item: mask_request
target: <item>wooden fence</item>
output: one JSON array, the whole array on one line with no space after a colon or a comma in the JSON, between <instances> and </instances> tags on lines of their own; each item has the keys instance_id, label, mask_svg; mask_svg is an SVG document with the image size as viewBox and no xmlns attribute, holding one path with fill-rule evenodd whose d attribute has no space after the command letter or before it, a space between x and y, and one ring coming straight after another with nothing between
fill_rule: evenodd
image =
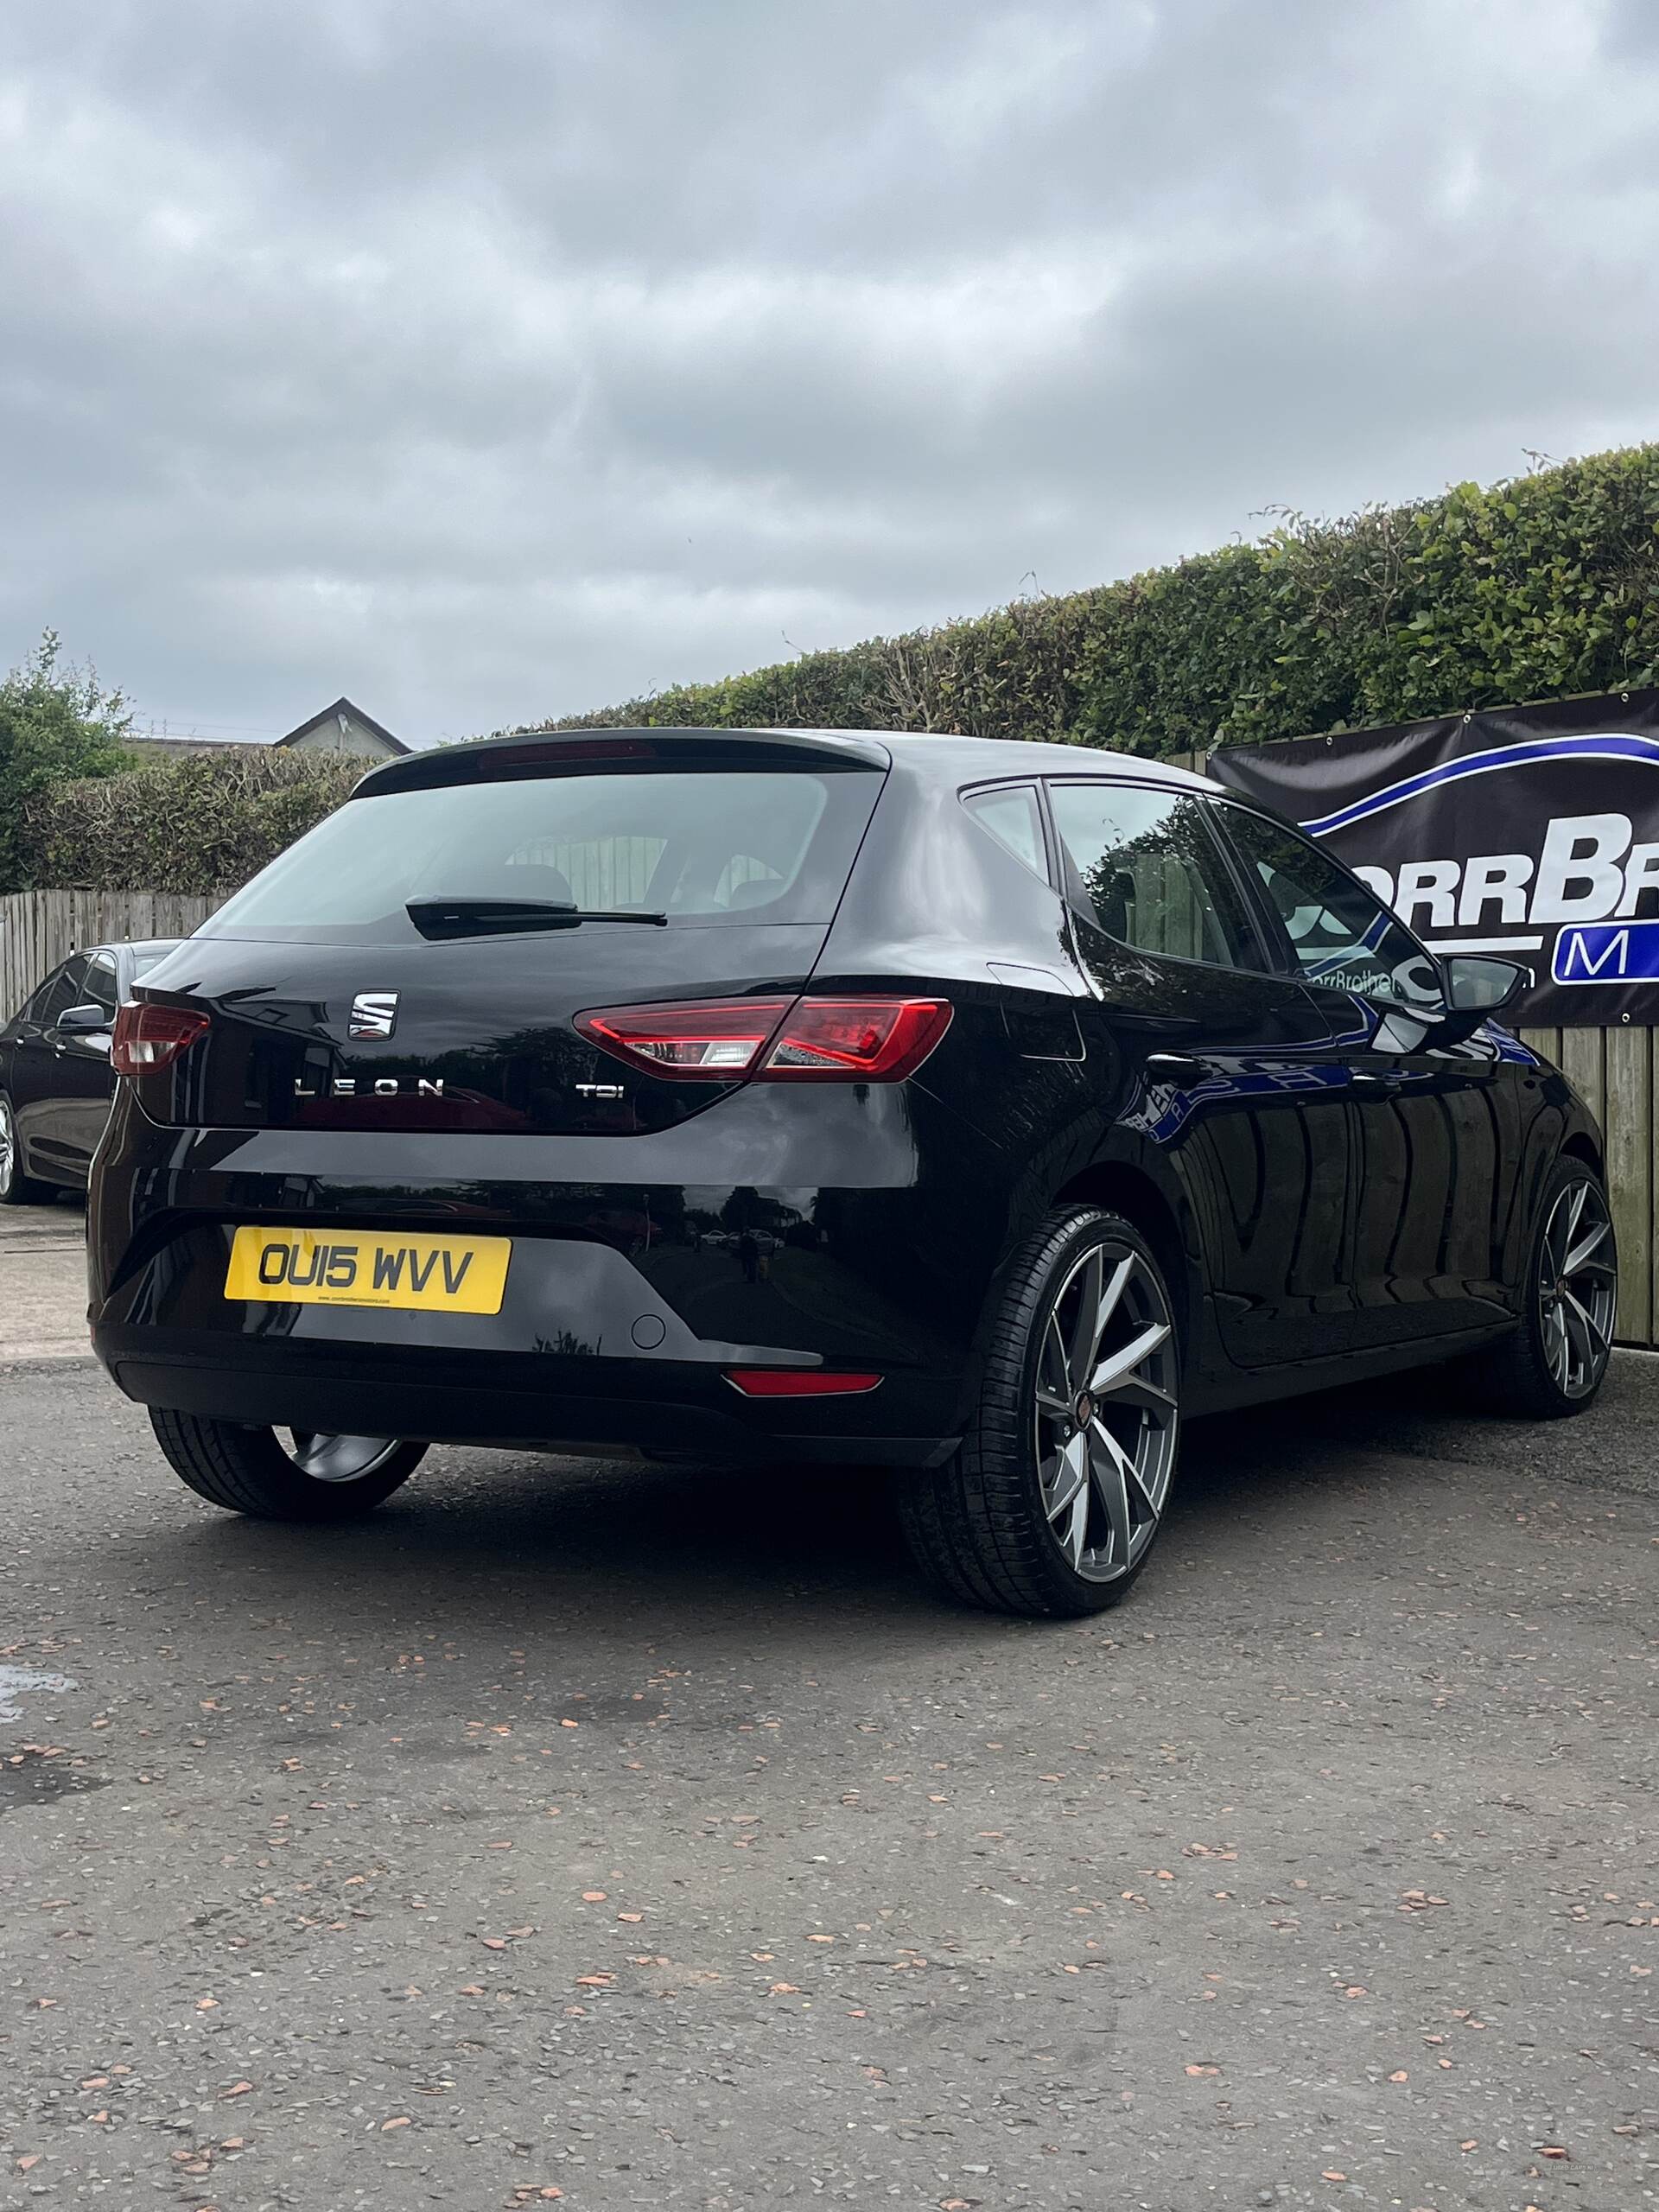
<instances>
[{"instance_id":1,"label":"wooden fence","mask_svg":"<svg viewBox=\"0 0 1659 2212\"><path fill-rule=\"evenodd\" d=\"M1621 1028L1522 1029L1522 1039L1565 1070L1599 1119L1605 1134L1609 1187L1620 1254L1618 1333L1621 1341L1645 1347L1659 1346L1659 1175L1656 1175L1656 1145L1659 1141L1659 1029ZM220 904L223 898L165 893L42 891L0 895L0 1022L4 1021L54 967L79 947L106 942L188 935ZM1184 758L1179 765L1202 766L1201 759Z\"/></svg>"},{"instance_id":2,"label":"wooden fence","mask_svg":"<svg viewBox=\"0 0 1659 2212\"><path fill-rule=\"evenodd\" d=\"M75 950L99 944L188 936L221 903L223 898L156 893L44 890L0 895L0 1024L9 1020L40 982Z\"/></svg>"},{"instance_id":3,"label":"wooden fence","mask_svg":"<svg viewBox=\"0 0 1659 2212\"><path fill-rule=\"evenodd\" d=\"M1659 1344L1659 1224L1656 1217L1656 1098L1659 1096L1659 1030L1635 1027L1522 1028L1518 1033L1524 1042L1563 1069L1601 1123L1605 1142L1607 1181L1619 1253L1619 1293L1617 1332L1621 1342L1649 1348Z\"/></svg>"}]
</instances>

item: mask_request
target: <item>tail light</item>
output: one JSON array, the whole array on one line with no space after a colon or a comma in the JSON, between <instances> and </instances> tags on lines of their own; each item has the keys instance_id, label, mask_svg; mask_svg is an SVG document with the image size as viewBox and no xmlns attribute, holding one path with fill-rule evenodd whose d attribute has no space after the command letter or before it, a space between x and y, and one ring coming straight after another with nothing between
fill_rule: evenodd
<instances>
[{"instance_id":1,"label":"tail light","mask_svg":"<svg viewBox=\"0 0 1659 2212\"><path fill-rule=\"evenodd\" d=\"M582 1013L575 1017L577 1029L596 1045L632 1066L675 1079L730 1081L750 1073L790 1007L791 1001L775 998L632 1007Z\"/></svg>"},{"instance_id":2,"label":"tail light","mask_svg":"<svg viewBox=\"0 0 1659 2212\"><path fill-rule=\"evenodd\" d=\"M131 1077L153 1072L171 1064L210 1027L210 1018L205 1014L169 1006L128 1002L118 1007L113 1033L110 1062L118 1074Z\"/></svg>"},{"instance_id":3,"label":"tail light","mask_svg":"<svg viewBox=\"0 0 1659 2212\"><path fill-rule=\"evenodd\" d=\"M588 1011L575 1016L576 1029L602 1049L635 1067L672 1080L737 1080L897 1081L913 1073L938 1045L953 1018L950 1002L934 999L803 997L672 1003Z\"/></svg>"},{"instance_id":4,"label":"tail light","mask_svg":"<svg viewBox=\"0 0 1659 2212\"><path fill-rule=\"evenodd\" d=\"M761 1369L725 1370L726 1379L743 1395L753 1398L801 1397L865 1394L875 1389L882 1379L879 1373L815 1370Z\"/></svg>"},{"instance_id":5,"label":"tail light","mask_svg":"<svg viewBox=\"0 0 1659 2212\"><path fill-rule=\"evenodd\" d=\"M785 1020L760 1071L762 1079L898 1080L914 1072L937 1046L953 1018L950 1002L932 999L806 998L800 999Z\"/></svg>"}]
</instances>

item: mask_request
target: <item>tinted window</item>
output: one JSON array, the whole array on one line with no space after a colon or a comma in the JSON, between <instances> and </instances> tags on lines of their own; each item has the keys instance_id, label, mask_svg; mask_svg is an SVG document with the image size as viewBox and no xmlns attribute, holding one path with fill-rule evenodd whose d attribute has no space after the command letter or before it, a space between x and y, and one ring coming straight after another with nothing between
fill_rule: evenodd
<instances>
[{"instance_id":1,"label":"tinted window","mask_svg":"<svg viewBox=\"0 0 1659 2212\"><path fill-rule=\"evenodd\" d=\"M134 953L131 957L131 976L135 982L168 957L175 946L170 944L142 950Z\"/></svg>"},{"instance_id":2,"label":"tinted window","mask_svg":"<svg viewBox=\"0 0 1659 2212\"><path fill-rule=\"evenodd\" d=\"M1227 804L1221 817L1247 865L1255 869L1283 925L1294 957L1307 982L1382 1001L1419 1007L1439 1007L1443 999L1437 965L1384 906L1328 855L1300 832L1250 810Z\"/></svg>"},{"instance_id":3,"label":"tinted window","mask_svg":"<svg viewBox=\"0 0 1659 2212\"><path fill-rule=\"evenodd\" d=\"M117 1008L117 976L113 958L101 954L90 958L87 967L81 1002L96 1004L107 1014L112 1024Z\"/></svg>"},{"instance_id":4,"label":"tinted window","mask_svg":"<svg viewBox=\"0 0 1659 2212\"><path fill-rule=\"evenodd\" d=\"M1032 871L1046 881L1049 874L1036 791L1029 785L972 792L965 796L963 804L975 818Z\"/></svg>"},{"instance_id":5,"label":"tinted window","mask_svg":"<svg viewBox=\"0 0 1659 2212\"><path fill-rule=\"evenodd\" d=\"M46 1007L59 979L60 971L54 971L26 999L19 1011L17 1020L37 1025L43 1020Z\"/></svg>"},{"instance_id":6,"label":"tinted window","mask_svg":"<svg viewBox=\"0 0 1659 2212\"><path fill-rule=\"evenodd\" d=\"M270 865L207 924L202 933L412 939L404 903L415 899L474 896L574 904L585 910L654 910L687 925L830 920L882 780L879 771L705 770L570 773L390 792L348 802Z\"/></svg>"},{"instance_id":7,"label":"tinted window","mask_svg":"<svg viewBox=\"0 0 1659 2212\"><path fill-rule=\"evenodd\" d=\"M80 1001L86 965L85 956L76 956L65 965L37 996L34 1018L44 1026L50 1026L63 1011Z\"/></svg>"},{"instance_id":8,"label":"tinted window","mask_svg":"<svg viewBox=\"0 0 1659 2212\"><path fill-rule=\"evenodd\" d=\"M1243 899L1205 823L1209 800L1128 785L1059 784L1052 786L1054 817L1073 881L1072 896L1086 898L1107 933L1146 952L1232 967L1253 965L1256 950Z\"/></svg>"}]
</instances>

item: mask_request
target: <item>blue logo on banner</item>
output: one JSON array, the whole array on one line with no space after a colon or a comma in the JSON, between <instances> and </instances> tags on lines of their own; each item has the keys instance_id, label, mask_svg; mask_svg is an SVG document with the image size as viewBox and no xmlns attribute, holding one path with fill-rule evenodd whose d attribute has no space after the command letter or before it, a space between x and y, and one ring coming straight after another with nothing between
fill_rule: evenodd
<instances>
[{"instance_id":1,"label":"blue logo on banner","mask_svg":"<svg viewBox=\"0 0 1659 2212\"><path fill-rule=\"evenodd\" d=\"M1562 925L1555 941L1552 967L1553 980L1558 985L1611 984L1659 981L1659 919Z\"/></svg>"}]
</instances>

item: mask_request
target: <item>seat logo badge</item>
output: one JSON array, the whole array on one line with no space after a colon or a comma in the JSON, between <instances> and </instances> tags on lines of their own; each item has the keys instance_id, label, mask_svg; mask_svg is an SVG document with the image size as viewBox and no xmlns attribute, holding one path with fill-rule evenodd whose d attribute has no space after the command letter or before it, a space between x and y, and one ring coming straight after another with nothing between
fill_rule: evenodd
<instances>
[{"instance_id":1,"label":"seat logo badge","mask_svg":"<svg viewBox=\"0 0 1659 2212\"><path fill-rule=\"evenodd\" d=\"M359 993L353 1001L348 1024L348 1037L355 1041L389 1039L395 1030L398 996L396 991Z\"/></svg>"}]
</instances>

